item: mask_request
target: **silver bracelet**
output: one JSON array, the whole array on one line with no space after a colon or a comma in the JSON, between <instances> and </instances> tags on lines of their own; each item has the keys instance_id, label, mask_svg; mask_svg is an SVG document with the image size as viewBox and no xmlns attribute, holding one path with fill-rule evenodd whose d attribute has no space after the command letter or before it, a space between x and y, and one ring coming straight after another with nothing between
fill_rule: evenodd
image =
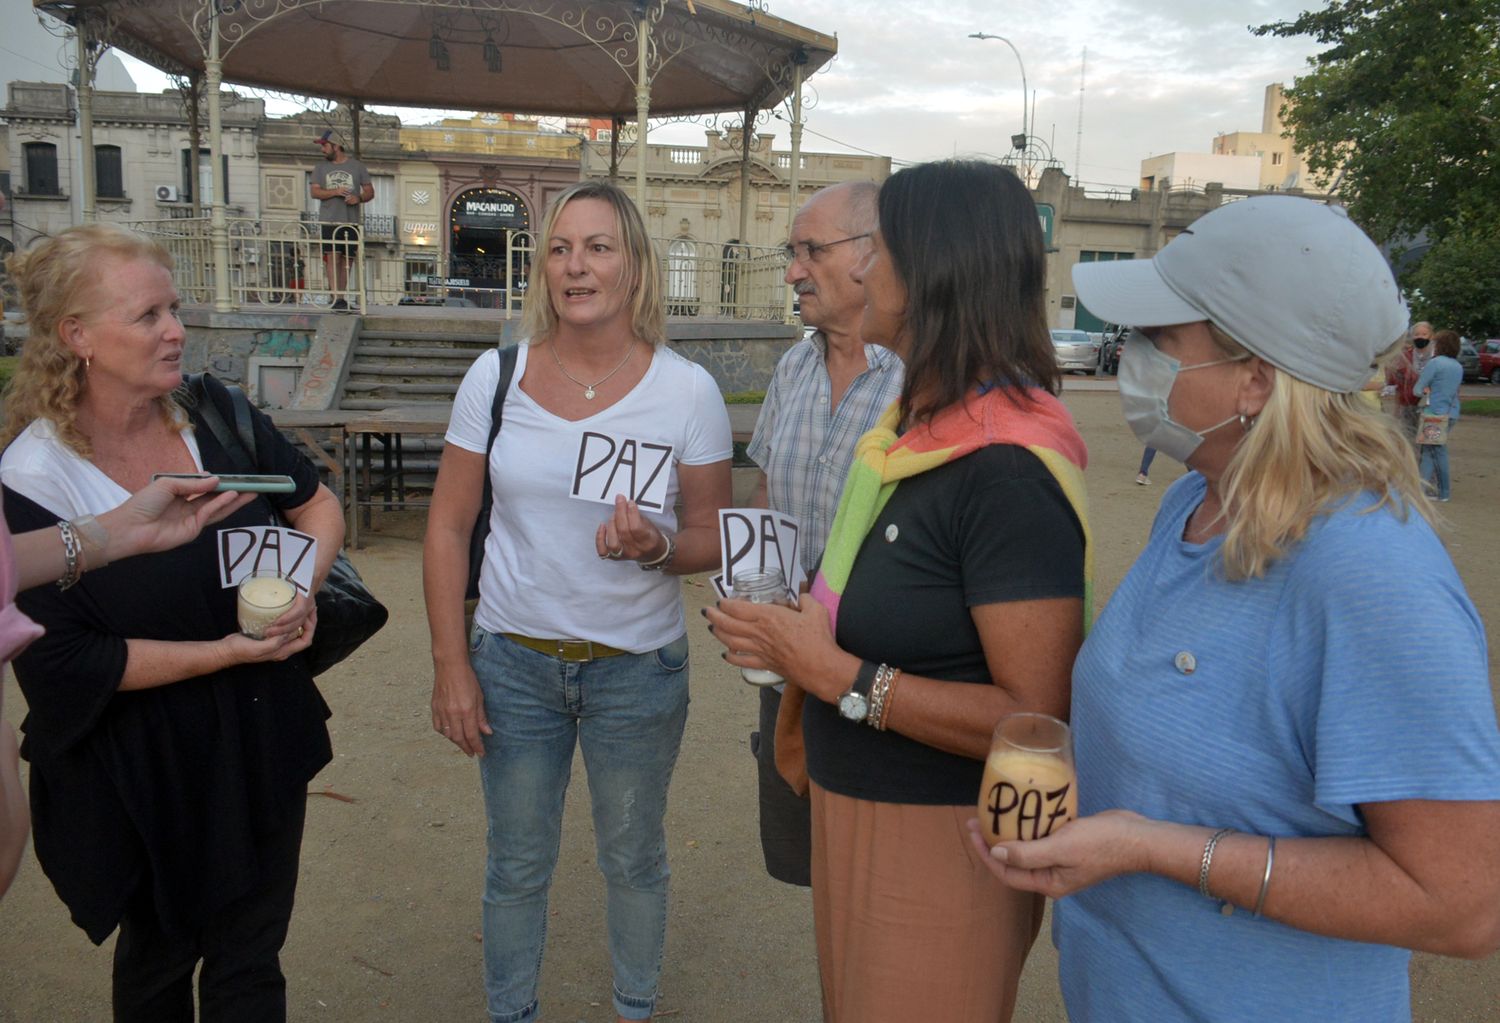
<instances>
[{"instance_id":1,"label":"silver bracelet","mask_svg":"<svg viewBox=\"0 0 1500 1023\"><path fill-rule=\"evenodd\" d=\"M65 562L63 575L56 581L60 590L67 590L78 582L81 575L79 562L80 546L78 536L71 522L64 520L57 523L62 539Z\"/></svg>"},{"instance_id":2,"label":"silver bracelet","mask_svg":"<svg viewBox=\"0 0 1500 1023\"><path fill-rule=\"evenodd\" d=\"M883 730L883 719L886 701L895 672L895 670L883 663L878 666L875 678L872 685L868 711L864 722L879 730Z\"/></svg>"},{"instance_id":3,"label":"silver bracelet","mask_svg":"<svg viewBox=\"0 0 1500 1023\"><path fill-rule=\"evenodd\" d=\"M1210 836L1205 845L1201 861L1198 888L1200 895L1207 899L1213 900L1214 896L1209 891L1208 883L1212 859L1216 847L1222 838L1235 832L1235 829L1226 827L1215 832Z\"/></svg>"},{"instance_id":4,"label":"silver bracelet","mask_svg":"<svg viewBox=\"0 0 1500 1023\"><path fill-rule=\"evenodd\" d=\"M665 571L675 557L676 549L676 543L673 535L662 531L662 535L666 542L666 549L661 555L648 562L639 562L638 567L643 571Z\"/></svg>"},{"instance_id":5,"label":"silver bracelet","mask_svg":"<svg viewBox=\"0 0 1500 1023\"><path fill-rule=\"evenodd\" d=\"M1268 836L1268 849L1263 878L1253 912L1253 917L1257 919L1261 917L1266 898L1273 869L1276 843L1276 836Z\"/></svg>"}]
</instances>

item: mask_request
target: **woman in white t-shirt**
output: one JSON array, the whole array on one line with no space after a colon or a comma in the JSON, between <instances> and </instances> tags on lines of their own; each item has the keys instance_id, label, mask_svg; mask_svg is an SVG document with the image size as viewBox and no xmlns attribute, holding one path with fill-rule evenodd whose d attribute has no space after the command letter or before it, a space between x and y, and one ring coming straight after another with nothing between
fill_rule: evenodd
<instances>
[{"instance_id":1,"label":"woman in white t-shirt","mask_svg":"<svg viewBox=\"0 0 1500 1023\"><path fill-rule=\"evenodd\" d=\"M599 861L607 883L614 1008L620 1020L649 1019L654 1008L665 930L668 874L664 828L665 798L687 716L687 644L678 577L718 564L717 512L730 502L731 430L721 396L710 374L667 349L658 260L632 199L608 183L583 182L557 196L543 224L544 264L525 297L528 342L520 347L502 409L502 427L486 457L500 353L486 353L470 368L457 396L437 479L425 542L424 584L434 657L433 727L467 754L479 756L488 820L488 860L482 919L489 1016L518 1023L537 1018L537 982L547 922L547 894L559 847L563 803L575 745L581 745L587 768ZM474 620L465 649L464 607L469 545L487 481L494 492Z\"/></svg>"}]
</instances>

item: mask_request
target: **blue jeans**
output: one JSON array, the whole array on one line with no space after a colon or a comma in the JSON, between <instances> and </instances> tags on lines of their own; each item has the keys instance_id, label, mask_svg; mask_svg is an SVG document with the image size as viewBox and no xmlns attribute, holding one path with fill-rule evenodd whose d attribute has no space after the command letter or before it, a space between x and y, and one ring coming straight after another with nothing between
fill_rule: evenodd
<instances>
[{"instance_id":1,"label":"blue jeans","mask_svg":"<svg viewBox=\"0 0 1500 1023\"><path fill-rule=\"evenodd\" d=\"M485 752L479 763L488 819L486 880L483 901L483 938L488 1008L491 1023L517 1023L538 1019L537 987L546 933L548 893L559 850L563 806L576 744L582 747L592 805L598 863L607 883L608 934L613 966L613 1001L616 1012L627 1019L649 1019L654 1008L665 936L669 874L664 822L668 788L684 730L688 706L687 636L642 655L623 654L582 663L563 661L474 627L469 650L493 734L484 738Z\"/></svg>"},{"instance_id":2,"label":"blue jeans","mask_svg":"<svg viewBox=\"0 0 1500 1023\"><path fill-rule=\"evenodd\" d=\"M1451 498L1451 481L1449 464L1448 445L1420 445L1419 473L1424 482L1434 482L1437 499L1444 500ZM1449 422L1449 430L1450 438L1457 421L1450 417Z\"/></svg>"}]
</instances>

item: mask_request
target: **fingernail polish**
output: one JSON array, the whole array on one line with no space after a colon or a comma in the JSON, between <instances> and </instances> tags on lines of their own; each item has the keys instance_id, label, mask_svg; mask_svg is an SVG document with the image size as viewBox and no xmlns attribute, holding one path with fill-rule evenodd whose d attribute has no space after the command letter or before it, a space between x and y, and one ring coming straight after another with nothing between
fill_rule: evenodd
<instances>
[{"instance_id":1,"label":"fingernail polish","mask_svg":"<svg viewBox=\"0 0 1500 1023\"><path fill-rule=\"evenodd\" d=\"M705 618L707 618L707 608L700 608L700 614Z\"/></svg>"}]
</instances>

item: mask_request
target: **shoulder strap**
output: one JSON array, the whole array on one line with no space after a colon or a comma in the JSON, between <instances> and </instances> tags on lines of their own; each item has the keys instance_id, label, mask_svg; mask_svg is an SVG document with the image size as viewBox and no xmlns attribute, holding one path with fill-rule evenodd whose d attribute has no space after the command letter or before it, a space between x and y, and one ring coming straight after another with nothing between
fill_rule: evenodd
<instances>
[{"instance_id":1,"label":"shoulder strap","mask_svg":"<svg viewBox=\"0 0 1500 1023\"><path fill-rule=\"evenodd\" d=\"M243 420L249 424L248 401L238 387L223 384L206 373L189 374L183 383L192 400L197 419L206 427L241 472L253 474L256 470L253 429L248 431L250 438L249 447L243 441L244 433L231 430L210 393L211 387L217 387L228 392L235 409L236 420L241 418L240 404L244 403Z\"/></svg>"},{"instance_id":2,"label":"shoulder strap","mask_svg":"<svg viewBox=\"0 0 1500 1023\"><path fill-rule=\"evenodd\" d=\"M504 401L513 377L518 355L518 346L513 344L500 350L499 359L499 379L492 399L490 428L486 449L486 467L502 422Z\"/></svg>"},{"instance_id":3,"label":"shoulder strap","mask_svg":"<svg viewBox=\"0 0 1500 1023\"><path fill-rule=\"evenodd\" d=\"M235 422L235 431L243 447L249 454L252 464L259 466L257 445L248 397L244 390L237 385L225 384L225 388L229 393L233 407Z\"/></svg>"}]
</instances>

